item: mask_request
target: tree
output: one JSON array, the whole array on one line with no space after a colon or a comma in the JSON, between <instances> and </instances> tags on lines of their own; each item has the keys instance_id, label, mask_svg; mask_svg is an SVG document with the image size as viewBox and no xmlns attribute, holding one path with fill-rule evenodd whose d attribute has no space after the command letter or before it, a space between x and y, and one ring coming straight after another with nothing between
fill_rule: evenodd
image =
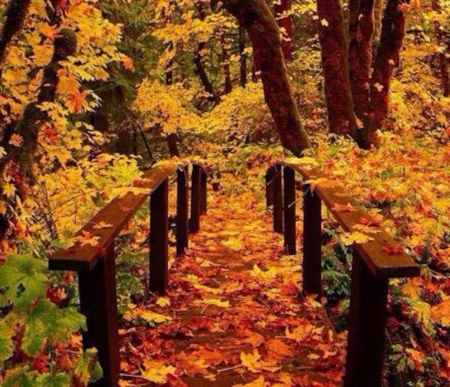
<instances>
[{"instance_id":1,"label":"tree","mask_svg":"<svg viewBox=\"0 0 450 387\"><path fill-rule=\"evenodd\" d=\"M353 103L350 86L346 39L344 27L344 21L342 9L339 0L317 0L319 40L321 45L322 63L325 81L325 90L328 112L329 129L331 133L354 136L356 129L356 122Z\"/></svg>"},{"instance_id":2,"label":"tree","mask_svg":"<svg viewBox=\"0 0 450 387\"><path fill-rule=\"evenodd\" d=\"M256 66L261 73L261 78L263 83L265 98L275 122L282 145L296 156L300 156L304 150L310 147L308 136L301 123L298 109L291 90L287 74L286 66L281 47L280 30L270 9L264 0L226 0L222 2L228 11L237 18L246 30L252 44L255 62ZM216 6L217 1L212 0L212 7Z\"/></svg>"},{"instance_id":3,"label":"tree","mask_svg":"<svg viewBox=\"0 0 450 387\"><path fill-rule=\"evenodd\" d=\"M374 18L374 0L350 0L349 35L350 39L348 53L345 32L345 27L341 9L340 0L317 0L319 37L322 49L322 61L325 78L325 89L328 111L330 132L342 134L350 134L362 148L369 148L377 143L376 131L383 128L389 109L389 91L394 68L399 67L401 49L405 32L405 15L409 2L402 2L398 0L388 0L383 14L380 40L378 44L374 41L374 29L376 25ZM372 60L374 46L376 46L375 61ZM380 5L379 0L376 4L378 14ZM354 119L355 113L358 120Z\"/></svg>"}]
</instances>

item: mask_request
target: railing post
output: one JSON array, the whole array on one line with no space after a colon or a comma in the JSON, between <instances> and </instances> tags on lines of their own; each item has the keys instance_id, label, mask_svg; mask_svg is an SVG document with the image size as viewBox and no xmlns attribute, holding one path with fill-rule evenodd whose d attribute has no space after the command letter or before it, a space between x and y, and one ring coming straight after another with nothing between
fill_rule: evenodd
<instances>
[{"instance_id":1,"label":"railing post","mask_svg":"<svg viewBox=\"0 0 450 387\"><path fill-rule=\"evenodd\" d=\"M200 228L200 223L201 201L201 169L199 165L194 164L192 172L191 201L191 214L190 218L189 225L190 232L198 232Z\"/></svg>"},{"instance_id":2,"label":"railing post","mask_svg":"<svg viewBox=\"0 0 450 387\"><path fill-rule=\"evenodd\" d=\"M265 178L266 192L266 209L273 205L274 201L274 190L273 179L276 173L274 167L272 166L267 170Z\"/></svg>"},{"instance_id":3,"label":"railing post","mask_svg":"<svg viewBox=\"0 0 450 387\"><path fill-rule=\"evenodd\" d=\"M318 195L312 190L308 184L303 184L303 209L304 213L303 222L303 289L306 294L316 294L319 299L321 295L321 201Z\"/></svg>"},{"instance_id":4,"label":"railing post","mask_svg":"<svg viewBox=\"0 0 450 387\"><path fill-rule=\"evenodd\" d=\"M380 279L373 276L358 252L354 251L353 256L350 313L349 311L349 326L346 371L344 382L345 387L382 387L382 382L386 317L388 294L388 279Z\"/></svg>"},{"instance_id":5,"label":"railing post","mask_svg":"<svg viewBox=\"0 0 450 387\"><path fill-rule=\"evenodd\" d=\"M188 229L189 225L188 222L189 218L188 209L188 198L189 194L188 179L188 172L187 167L183 167L182 169L178 169L177 174L177 206L176 229L176 241L177 255L180 255L184 253L186 248L188 248Z\"/></svg>"},{"instance_id":6,"label":"railing post","mask_svg":"<svg viewBox=\"0 0 450 387\"><path fill-rule=\"evenodd\" d=\"M98 350L98 359L103 371L103 378L92 385L98 387L118 386L120 368L119 349L118 322L117 302L116 293L114 243L107 251L104 257L99 260L92 270L88 271L80 271L78 276L79 280L79 289L80 307L81 313L86 316L87 327L87 331L82 333L83 339L83 348L86 349L94 347Z\"/></svg>"},{"instance_id":7,"label":"railing post","mask_svg":"<svg viewBox=\"0 0 450 387\"><path fill-rule=\"evenodd\" d=\"M206 214L207 210L207 173L201 167L201 197L200 206L201 214Z\"/></svg>"},{"instance_id":8,"label":"railing post","mask_svg":"<svg viewBox=\"0 0 450 387\"><path fill-rule=\"evenodd\" d=\"M274 231L278 233L283 233L283 203L282 180L282 165L275 165L274 168L275 172L275 176L273 178L273 221Z\"/></svg>"},{"instance_id":9,"label":"railing post","mask_svg":"<svg viewBox=\"0 0 450 387\"><path fill-rule=\"evenodd\" d=\"M168 220L168 179L166 178L151 195L150 202L150 241L149 264L149 288L150 292L161 295L165 294L168 281L168 231L169 227Z\"/></svg>"},{"instance_id":10,"label":"railing post","mask_svg":"<svg viewBox=\"0 0 450 387\"><path fill-rule=\"evenodd\" d=\"M284 187L284 252L288 255L296 255L296 201L295 178L295 172L292 168L285 166L283 171Z\"/></svg>"}]
</instances>

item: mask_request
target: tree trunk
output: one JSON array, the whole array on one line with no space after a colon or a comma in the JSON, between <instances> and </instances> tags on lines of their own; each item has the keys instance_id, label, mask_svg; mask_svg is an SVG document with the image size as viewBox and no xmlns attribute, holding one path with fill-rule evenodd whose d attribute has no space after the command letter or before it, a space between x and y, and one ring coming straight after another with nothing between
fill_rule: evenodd
<instances>
[{"instance_id":1,"label":"tree trunk","mask_svg":"<svg viewBox=\"0 0 450 387\"><path fill-rule=\"evenodd\" d=\"M228 51L226 45L225 30L223 30L222 29L220 39L221 37L221 48L222 52L221 57L221 61L224 77L224 92L225 94L229 94L232 90L232 86L230 68L229 56Z\"/></svg>"},{"instance_id":2,"label":"tree trunk","mask_svg":"<svg viewBox=\"0 0 450 387\"><path fill-rule=\"evenodd\" d=\"M206 46L205 42L200 41L197 46L195 50L194 55L195 73L198 75L205 90L209 95L208 100L214 104L216 104L220 101L219 97L215 91L211 82L210 81L203 64L202 59L202 52ZM197 1L196 6L199 13L199 17L201 21L205 21L206 15L204 9L204 5L202 1Z\"/></svg>"},{"instance_id":3,"label":"tree trunk","mask_svg":"<svg viewBox=\"0 0 450 387\"><path fill-rule=\"evenodd\" d=\"M388 114L389 106L389 92L394 68L399 66L400 57L400 51L405 33L405 15L398 6L406 3L400 0L388 0L382 23L382 28L380 42L378 46L376 57L374 64L370 87L370 102L368 112L363 129L358 131L358 136L357 141L360 147L367 149L372 145L377 145L376 130L382 129Z\"/></svg>"},{"instance_id":4,"label":"tree trunk","mask_svg":"<svg viewBox=\"0 0 450 387\"><path fill-rule=\"evenodd\" d=\"M321 46L322 64L325 81L325 90L328 112L329 129L331 133L353 136L356 130L356 120L351 92L349 76L347 43L345 34L342 7L339 0L317 0L319 39Z\"/></svg>"},{"instance_id":5,"label":"tree trunk","mask_svg":"<svg viewBox=\"0 0 450 387\"><path fill-rule=\"evenodd\" d=\"M3 138L0 144L6 151L6 156L1 160L0 167L0 175L1 177L7 168L15 170L15 180L20 181L21 186L17 190L23 201L26 195L24 182L30 183L31 185L35 183L33 173L34 158L37 148L39 131L48 119L47 112L42 111L38 106L45 102L50 102L54 101L59 78L57 74L60 67L60 62L65 60L70 56L75 54L77 46L76 36L74 31L68 28L63 28L60 32L59 37L55 38L54 43L54 52L51 60L44 70L39 93L36 101L26 106L22 119L12 131L23 139L21 147L14 148ZM6 215L0 215L0 241L3 240L8 229L9 221ZM3 181L0 179L0 197L3 197Z\"/></svg>"},{"instance_id":6,"label":"tree trunk","mask_svg":"<svg viewBox=\"0 0 450 387\"><path fill-rule=\"evenodd\" d=\"M284 57L286 61L292 61L293 41L293 36L292 21L290 13L291 9L291 0L280 0L276 3L274 8L278 24L282 32L282 49Z\"/></svg>"},{"instance_id":7,"label":"tree trunk","mask_svg":"<svg viewBox=\"0 0 450 387\"><path fill-rule=\"evenodd\" d=\"M10 0L7 6L5 13L5 21L1 32L0 45L0 65L2 64L5 58L6 52L7 47L16 33L21 29L28 12L31 0Z\"/></svg>"},{"instance_id":8,"label":"tree trunk","mask_svg":"<svg viewBox=\"0 0 450 387\"><path fill-rule=\"evenodd\" d=\"M439 21L435 20L434 25L436 41L437 45L442 47L443 51L439 52L439 64L441 80L441 84L443 95L446 97L450 96L450 88L449 65L449 61L446 56L447 48L442 35L443 30L441 28ZM439 0L432 0L432 9L437 12L441 11Z\"/></svg>"},{"instance_id":9,"label":"tree trunk","mask_svg":"<svg viewBox=\"0 0 450 387\"><path fill-rule=\"evenodd\" d=\"M376 52L376 50L378 46L381 34L381 27L384 5L384 0L374 0L374 23L373 44L373 52Z\"/></svg>"},{"instance_id":10,"label":"tree trunk","mask_svg":"<svg viewBox=\"0 0 450 387\"><path fill-rule=\"evenodd\" d=\"M300 156L304 150L311 147L306 132L302 127L298 110L289 84L285 62L281 48L280 32L275 19L265 0L223 0L224 7L239 20L247 31L253 47L255 63L261 74L265 97L278 131L282 145L296 156ZM213 7L218 1L213 0Z\"/></svg>"},{"instance_id":11,"label":"tree trunk","mask_svg":"<svg viewBox=\"0 0 450 387\"><path fill-rule=\"evenodd\" d=\"M246 41L245 36L245 30L241 23L239 23L239 53L240 75L240 84L242 88L246 87L247 81L247 60L245 52Z\"/></svg>"},{"instance_id":12,"label":"tree trunk","mask_svg":"<svg viewBox=\"0 0 450 387\"><path fill-rule=\"evenodd\" d=\"M349 74L355 113L358 119L363 122L368 109L369 101L370 81L372 58L372 49L374 25L374 0L350 0L350 11L349 34L350 39L349 46Z\"/></svg>"}]
</instances>

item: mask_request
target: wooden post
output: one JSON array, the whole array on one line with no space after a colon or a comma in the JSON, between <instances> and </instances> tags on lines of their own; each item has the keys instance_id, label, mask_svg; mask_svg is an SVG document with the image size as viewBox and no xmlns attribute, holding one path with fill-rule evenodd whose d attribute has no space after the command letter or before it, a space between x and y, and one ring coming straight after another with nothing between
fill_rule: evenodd
<instances>
[{"instance_id":1,"label":"wooden post","mask_svg":"<svg viewBox=\"0 0 450 387\"><path fill-rule=\"evenodd\" d=\"M201 169L199 165L194 164L192 172L191 201L191 213L189 225L190 232L198 232L200 228L200 222L201 200Z\"/></svg>"},{"instance_id":2,"label":"wooden post","mask_svg":"<svg viewBox=\"0 0 450 387\"><path fill-rule=\"evenodd\" d=\"M384 351L386 315L388 292L388 279L382 279L374 277L366 265L358 252L354 251L353 256L350 313L349 311L349 326L346 371L344 383L344 387L382 387L382 378Z\"/></svg>"},{"instance_id":3,"label":"wooden post","mask_svg":"<svg viewBox=\"0 0 450 387\"><path fill-rule=\"evenodd\" d=\"M83 348L86 349L94 347L98 350L98 359L103 371L103 378L92 385L99 387L117 386L119 381L120 366L119 349L118 323L117 300L116 294L114 244L106 251L106 253L90 271L80 271L78 276L79 280L79 286L80 308L82 314L86 316L87 327L87 331L82 333L83 339Z\"/></svg>"},{"instance_id":4,"label":"wooden post","mask_svg":"<svg viewBox=\"0 0 450 387\"><path fill-rule=\"evenodd\" d=\"M296 201L295 178L295 171L289 167L284 167L283 173L284 185L284 252L288 255L296 255Z\"/></svg>"},{"instance_id":5,"label":"wooden post","mask_svg":"<svg viewBox=\"0 0 450 387\"><path fill-rule=\"evenodd\" d=\"M303 226L303 289L306 294L316 294L319 299L321 295L321 201L318 195L312 190L308 184L303 184L303 209L304 213Z\"/></svg>"},{"instance_id":6,"label":"wooden post","mask_svg":"<svg viewBox=\"0 0 450 387\"><path fill-rule=\"evenodd\" d=\"M201 175L201 195L200 206L201 214L206 214L207 210L207 175L206 171L201 168L200 167Z\"/></svg>"},{"instance_id":7,"label":"wooden post","mask_svg":"<svg viewBox=\"0 0 450 387\"><path fill-rule=\"evenodd\" d=\"M274 167L275 175L273 179L273 219L274 231L278 233L283 233L283 203L282 180L282 165L275 165Z\"/></svg>"},{"instance_id":8,"label":"wooden post","mask_svg":"<svg viewBox=\"0 0 450 387\"><path fill-rule=\"evenodd\" d=\"M274 190L273 177L274 179L276 173L273 166L267 170L265 178L266 192L266 209L267 209L272 206L273 206L274 200Z\"/></svg>"},{"instance_id":9,"label":"wooden post","mask_svg":"<svg viewBox=\"0 0 450 387\"><path fill-rule=\"evenodd\" d=\"M166 178L151 195L150 202L150 243L149 268L150 272L149 287L150 292L161 295L165 294L168 281L168 231L169 227L168 222L168 179Z\"/></svg>"},{"instance_id":10,"label":"wooden post","mask_svg":"<svg viewBox=\"0 0 450 387\"><path fill-rule=\"evenodd\" d=\"M188 247L188 230L189 226L188 222L189 218L188 209L188 199L189 195L188 176L188 172L187 167L183 167L182 169L178 169L177 174L177 206L176 229L176 241L177 255L183 254Z\"/></svg>"}]
</instances>

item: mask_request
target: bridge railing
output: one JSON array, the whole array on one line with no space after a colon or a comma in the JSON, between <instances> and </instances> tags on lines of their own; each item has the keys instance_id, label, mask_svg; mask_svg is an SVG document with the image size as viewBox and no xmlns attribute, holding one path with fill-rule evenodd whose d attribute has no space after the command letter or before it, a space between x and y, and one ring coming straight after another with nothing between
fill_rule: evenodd
<instances>
[{"instance_id":1,"label":"bridge railing","mask_svg":"<svg viewBox=\"0 0 450 387\"><path fill-rule=\"evenodd\" d=\"M354 244L351 283L351 293L345 382L345 387L368 386L381 386L384 357L384 348L389 278L414 277L420 274L420 267L404 251L391 253L385 247L396 243L382 228L375 233L369 235L374 239L364 244ZM296 189L295 172L302 176L303 202L303 291L307 294L315 294L319 299L322 291L321 278L321 218L322 202L346 232L355 232L363 217L369 224L371 216L351 198L332 185L316 185L313 190L309 182L320 178L320 171L308 169L299 165L280 162L270 167L266 174L266 190L267 206L273 206L273 231L284 234L284 250L286 254L296 254Z\"/></svg>"},{"instance_id":2,"label":"bridge railing","mask_svg":"<svg viewBox=\"0 0 450 387\"><path fill-rule=\"evenodd\" d=\"M66 270L78 272L80 310L86 317L87 329L83 334L83 345L85 349L93 347L97 348L99 361L103 370L103 377L95 386L118 386L120 368L115 263L115 239L131 219L137 210L150 198L149 274L149 292L160 295L165 294L168 282L168 241L169 223L168 219L169 201L169 180L175 173L177 182L176 191L176 247L177 255L183 254L188 245L188 232L198 232L200 225L200 215L206 212L207 186L207 174L203 166L197 163L192 164L191 186L189 194L189 163L160 162L142 175L142 184L139 188L144 188L144 193L129 192L125 196L113 199L79 230L77 236L87 235L97 241L92 244L77 244L65 250L58 250L49 257L49 270ZM189 218L189 195L191 209Z\"/></svg>"}]
</instances>

